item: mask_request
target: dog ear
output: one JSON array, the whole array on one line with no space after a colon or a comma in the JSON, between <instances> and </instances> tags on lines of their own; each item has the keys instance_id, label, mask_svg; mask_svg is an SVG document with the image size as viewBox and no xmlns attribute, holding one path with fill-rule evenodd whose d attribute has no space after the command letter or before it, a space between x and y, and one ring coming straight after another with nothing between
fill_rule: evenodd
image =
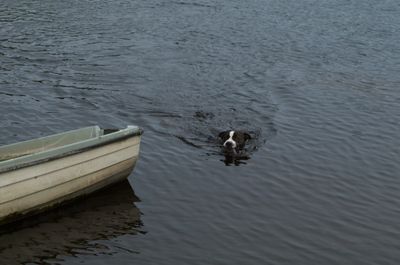
<instances>
[{"instance_id":1,"label":"dog ear","mask_svg":"<svg viewBox=\"0 0 400 265\"><path fill-rule=\"evenodd\" d=\"M229 132L230 131L224 131L220 133L219 133L218 137L221 138L223 138L227 136Z\"/></svg>"},{"instance_id":2,"label":"dog ear","mask_svg":"<svg viewBox=\"0 0 400 265\"><path fill-rule=\"evenodd\" d=\"M245 140L250 140L252 138L250 134L246 133L244 133L244 136Z\"/></svg>"}]
</instances>

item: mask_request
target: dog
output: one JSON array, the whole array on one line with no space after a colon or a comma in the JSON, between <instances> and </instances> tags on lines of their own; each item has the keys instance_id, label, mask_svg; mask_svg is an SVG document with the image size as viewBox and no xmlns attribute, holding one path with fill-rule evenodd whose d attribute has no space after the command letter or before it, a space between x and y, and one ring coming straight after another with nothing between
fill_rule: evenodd
<instances>
[{"instance_id":1,"label":"dog","mask_svg":"<svg viewBox=\"0 0 400 265\"><path fill-rule=\"evenodd\" d=\"M251 139L251 137L248 133L241 131L227 130L229 131L224 131L220 133L219 132L219 137L222 141L223 142L222 146L227 150L233 150L238 151L243 149L247 141Z\"/></svg>"},{"instance_id":2,"label":"dog","mask_svg":"<svg viewBox=\"0 0 400 265\"><path fill-rule=\"evenodd\" d=\"M245 162L240 161L249 159L249 157L245 151L245 146L248 141L252 138L249 133L241 131L230 130L219 133L219 139L221 140L222 146L221 145L225 158L224 162L227 165L233 164L238 165Z\"/></svg>"},{"instance_id":3,"label":"dog","mask_svg":"<svg viewBox=\"0 0 400 265\"><path fill-rule=\"evenodd\" d=\"M219 132L219 137L221 140L222 145L225 155L238 155L244 148L247 141L251 139L251 137L249 133L241 131L229 130L228 131L224 131L220 133Z\"/></svg>"}]
</instances>

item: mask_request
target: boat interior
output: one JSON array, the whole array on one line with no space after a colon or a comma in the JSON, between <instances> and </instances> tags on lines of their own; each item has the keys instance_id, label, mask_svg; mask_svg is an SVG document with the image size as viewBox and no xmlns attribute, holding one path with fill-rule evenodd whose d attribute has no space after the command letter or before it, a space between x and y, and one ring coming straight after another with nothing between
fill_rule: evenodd
<instances>
[{"instance_id":1,"label":"boat interior","mask_svg":"<svg viewBox=\"0 0 400 265\"><path fill-rule=\"evenodd\" d=\"M120 129L102 129L98 126L92 126L84 128L66 132L48 136L26 141L3 146L0 147L0 162L12 159L31 154L36 153L79 142L102 136L108 134L118 131Z\"/></svg>"}]
</instances>

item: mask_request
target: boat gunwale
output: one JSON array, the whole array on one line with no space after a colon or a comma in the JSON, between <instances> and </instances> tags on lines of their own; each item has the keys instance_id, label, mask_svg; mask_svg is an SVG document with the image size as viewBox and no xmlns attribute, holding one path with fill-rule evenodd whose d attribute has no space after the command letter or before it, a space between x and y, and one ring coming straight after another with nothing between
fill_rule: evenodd
<instances>
[{"instance_id":1,"label":"boat gunwale","mask_svg":"<svg viewBox=\"0 0 400 265\"><path fill-rule=\"evenodd\" d=\"M85 140L39 152L15 158L3 161L0 162L0 174L2 174L19 169L28 167L40 164L76 154L85 152L92 149L130 138L140 136L143 134L143 130L136 126L128 126L123 129L119 129L118 131L102 135Z\"/></svg>"},{"instance_id":2,"label":"boat gunwale","mask_svg":"<svg viewBox=\"0 0 400 265\"><path fill-rule=\"evenodd\" d=\"M94 157L87 160L82 161L78 163L62 167L62 168L57 169L43 173L32 176L28 178L26 178L3 185L0 188L4 188L10 186L27 181L40 178L49 174L53 174L55 172L69 168L86 163L92 161L93 161L105 156L106 155L111 155L121 151L125 150L129 148L135 147L137 145L130 145L117 150L115 150L104 155L105 154L98 156ZM3 202L0 202L0 206L2 203Z\"/></svg>"}]
</instances>

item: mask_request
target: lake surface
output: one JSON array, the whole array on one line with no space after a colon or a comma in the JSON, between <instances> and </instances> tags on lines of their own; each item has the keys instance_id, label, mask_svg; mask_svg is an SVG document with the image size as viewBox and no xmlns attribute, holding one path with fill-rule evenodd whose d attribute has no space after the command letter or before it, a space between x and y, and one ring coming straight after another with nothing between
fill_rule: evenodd
<instances>
[{"instance_id":1,"label":"lake surface","mask_svg":"<svg viewBox=\"0 0 400 265\"><path fill-rule=\"evenodd\" d=\"M120 190L106 191L69 208L57 210L59 214L32 225L0 236L0 264L342 264L400 264L400 230L400 5L398 1L348 0L329 1L243 0L131 0L94 1L26 0L17 1L5 0L0 5L0 145L94 124L106 127L124 127L128 124L137 124L145 130L142 140L141 155L136 168ZM239 164L226 166L217 141L218 132L231 128L248 130L254 135L249 159Z\"/></svg>"}]
</instances>

